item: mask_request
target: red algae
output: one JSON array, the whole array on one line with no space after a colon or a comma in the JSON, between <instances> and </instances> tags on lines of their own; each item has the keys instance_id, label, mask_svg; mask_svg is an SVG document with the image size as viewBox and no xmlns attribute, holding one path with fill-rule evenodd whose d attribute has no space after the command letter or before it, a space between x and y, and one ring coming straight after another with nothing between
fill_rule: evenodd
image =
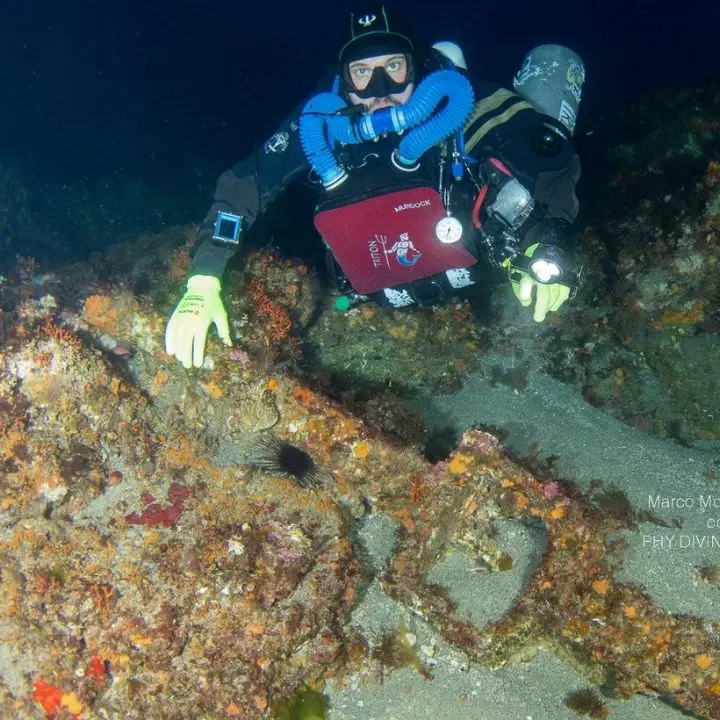
<instances>
[{"instance_id":1,"label":"red algae","mask_svg":"<svg viewBox=\"0 0 720 720\"><path fill-rule=\"evenodd\" d=\"M155 497L149 493L145 492L140 496L145 506L141 513L135 512L129 514L124 518L128 524L170 527L178 522L185 508L185 501L193 495L192 488L176 486L171 486L167 495L167 504L164 505L156 501Z\"/></svg>"}]
</instances>

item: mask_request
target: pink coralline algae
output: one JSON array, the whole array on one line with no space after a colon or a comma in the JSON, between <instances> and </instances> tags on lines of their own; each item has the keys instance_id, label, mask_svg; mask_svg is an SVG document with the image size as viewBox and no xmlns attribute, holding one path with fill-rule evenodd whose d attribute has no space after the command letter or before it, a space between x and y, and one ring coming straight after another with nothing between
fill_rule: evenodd
<instances>
[{"instance_id":1,"label":"pink coralline algae","mask_svg":"<svg viewBox=\"0 0 720 720\"><path fill-rule=\"evenodd\" d=\"M253 363L248 353L244 350L240 348L233 347L228 349L227 354L229 358L233 361L238 363L245 368L249 367Z\"/></svg>"},{"instance_id":2,"label":"pink coralline algae","mask_svg":"<svg viewBox=\"0 0 720 720\"><path fill-rule=\"evenodd\" d=\"M191 488L174 485L168 490L167 500L169 504L164 506L156 500L154 496L146 492L142 493L141 498L145 504L145 508L140 514L133 512L125 517L125 521L129 524L146 525L170 527L176 524L180 518L185 508L185 501L193 495Z\"/></svg>"},{"instance_id":3,"label":"pink coralline algae","mask_svg":"<svg viewBox=\"0 0 720 720\"><path fill-rule=\"evenodd\" d=\"M543 489L543 494L546 500L551 501L563 493L562 492L559 482L553 481L544 484Z\"/></svg>"}]
</instances>

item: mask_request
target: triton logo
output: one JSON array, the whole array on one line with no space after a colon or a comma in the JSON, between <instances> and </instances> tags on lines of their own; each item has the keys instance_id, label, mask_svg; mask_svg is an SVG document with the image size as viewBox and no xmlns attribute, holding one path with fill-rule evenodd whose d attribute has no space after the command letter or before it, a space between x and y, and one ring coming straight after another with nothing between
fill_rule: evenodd
<instances>
[{"instance_id":1,"label":"triton logo","mask_svg":"<svg viewBox=\"0 0 720 720\"><path fill-rule=\"evenodd\" d=\"M418 209L424 207L428 207L432 204L430 199L427 199L412 203L405 203L401 205L395 207L394 210L397 213L407 210L414 209Z\"/></svg>"},{"instance_id":2,"label":"triton logo","mask_svg":"<svg viewBox=\"0 0 720 720\"><path fill-rule=\"evenodd\" d=\"M366 28L372 25L377 19L376 15L372 14L368 14L358 19L358 23L363 27Z\"/></svg>"}]
</instances>

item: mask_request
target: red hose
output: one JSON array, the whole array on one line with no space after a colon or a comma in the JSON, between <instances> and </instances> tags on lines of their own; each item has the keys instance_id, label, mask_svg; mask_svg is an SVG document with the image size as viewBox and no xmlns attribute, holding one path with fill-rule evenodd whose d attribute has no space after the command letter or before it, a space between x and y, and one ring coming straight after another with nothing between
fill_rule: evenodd
<instances>
[{"instance_id":1,"label":"red hose","mask_svg":"<svg viewBox=\"0 0 720 720\"><path fill-rule=\"evenodd\" d=\"M479 217L482 206L488 191L488 185L484 185L479 191L474 204L472 212L472 219L474 226L478 229L482 229L482 224Z\"/></svg>"}]
</instances>

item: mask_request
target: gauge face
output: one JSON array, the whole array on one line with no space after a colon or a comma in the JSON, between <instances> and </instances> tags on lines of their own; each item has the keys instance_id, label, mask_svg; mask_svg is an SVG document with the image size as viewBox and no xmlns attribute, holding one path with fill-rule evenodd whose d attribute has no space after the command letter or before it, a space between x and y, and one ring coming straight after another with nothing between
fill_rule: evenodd
<instances>
[{"instance_id":1,"label":"gauge face","mask_svg":"<svg viewBox=\"0 0 720 720\"><path fill-rule=\"evenodd\" d=\"M435 226L435 234L438 240L444 244L451 244L456 242L461 238L463 231L463 227L460 221L456 218L452 216L447 216L440 219Z\"/></svg>"}]
</instances>

